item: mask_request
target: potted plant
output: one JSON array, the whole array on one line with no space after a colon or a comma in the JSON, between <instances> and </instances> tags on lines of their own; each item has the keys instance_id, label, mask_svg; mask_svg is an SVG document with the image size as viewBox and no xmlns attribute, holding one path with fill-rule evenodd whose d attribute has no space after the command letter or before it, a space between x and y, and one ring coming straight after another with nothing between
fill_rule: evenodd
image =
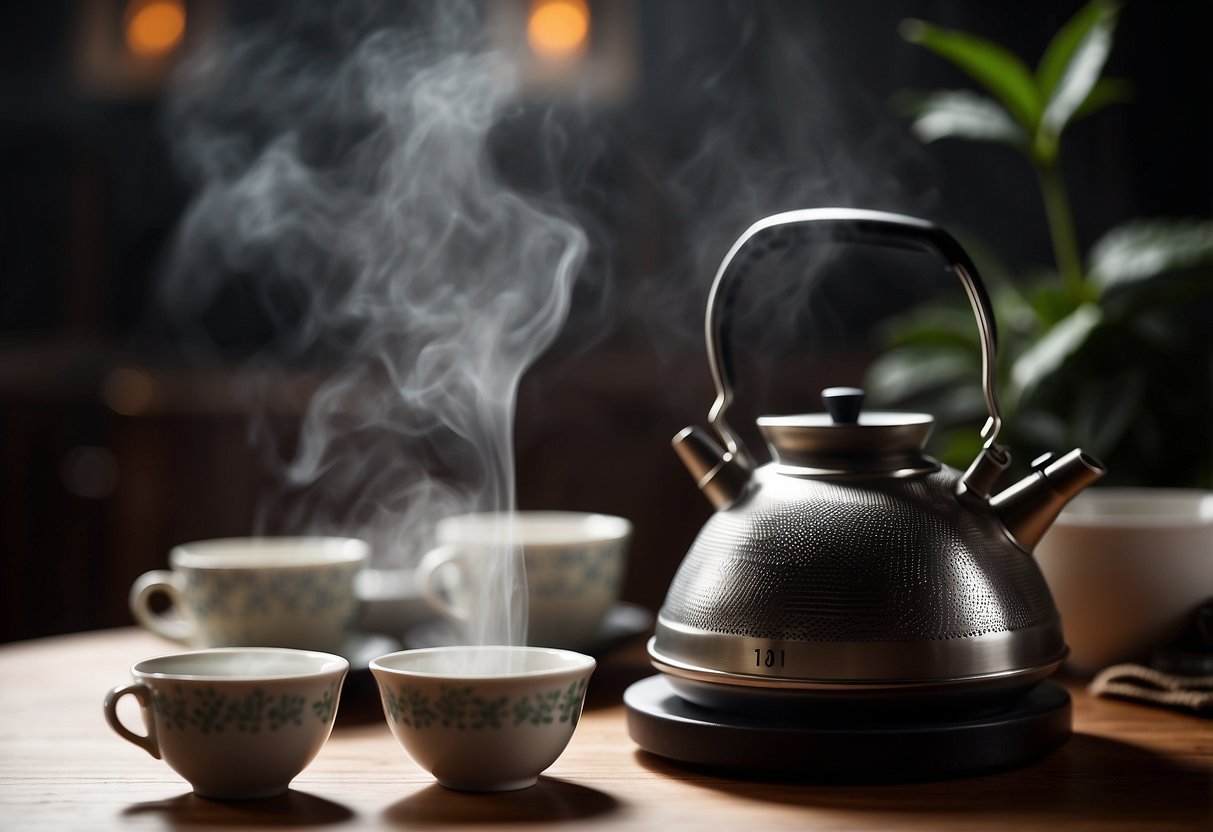
<instances>
[{"instance_id":1,"label":"potted plant","mask_svg":"<svg viewBox=\"0 0 1213 832\"><path fill-rule=\"evenodd\" d=\"M1037 179L1056 261L1042 273L998 279L1005 272L978 251L998 315L1001 354L1000 383L1009 445L1025 450L1082 445L1109 463L1109 483L1213 487L1213 285L1213 222L1208 219L1132 219L1109 230L1083 254L1078 242L1060 156L1066 129L1096 111L1130 98L1129 84L1103 75L1119 15L1118 4L1097 0L1083 7L1055 34L1034 71L1010 51L982 37L913 20L902 23L902 36L957 66L982 88L940 91L904 99L914 134L924 142L953 139L998 143L1016 149ZM985 413L977 390L971 389L980 355L977 334L967 307L933 303L893 320L888 331L891 349L872 365L867 386L887 399L936 413L942 426L933 448L944 460L963 468L975 456L979 440L969 424Z\"/></svg>"}]
</instances>

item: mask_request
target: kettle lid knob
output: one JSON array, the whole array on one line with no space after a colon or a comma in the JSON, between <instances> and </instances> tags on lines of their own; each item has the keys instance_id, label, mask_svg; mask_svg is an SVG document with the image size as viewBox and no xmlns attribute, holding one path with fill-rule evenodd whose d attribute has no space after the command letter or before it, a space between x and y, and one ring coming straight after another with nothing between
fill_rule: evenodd
<instances>
[{"instance_id":1,"label":"kettle lid knob","mask_svg":"<svg viewBox=\"0 0 1213 832\"><path fill-rule=\"evenodd\" d=\"M834 424L857 424L866 392L859 388L851 387L829 387L822 391L821 396L824 405Z\"/></svg>"},{"instance_id":2,"label":"kettle lid knob","mask_svg":"<svg viewBox=\"0 0 1213 832\"><path fill-rule=\"evenodd\" d=\"M866 394L862 389L851 387L830 387L822 391L821 397L827 412L759 417L758 426L767 442L780 473L804 477L841 477L848 478L883 476L904 477L939 471L940 463L924 454L923 449L934 420L929 414L913 413L861 411Z\"/></svg>"}]
</instances>

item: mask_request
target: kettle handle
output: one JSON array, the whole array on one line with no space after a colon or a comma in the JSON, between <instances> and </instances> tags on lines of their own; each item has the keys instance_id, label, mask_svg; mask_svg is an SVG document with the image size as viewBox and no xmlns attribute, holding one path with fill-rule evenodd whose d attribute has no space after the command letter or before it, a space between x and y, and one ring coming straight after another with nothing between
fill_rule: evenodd
<instances>
[{"instance_id":1,"label":"kettle handle","mask_svg":"<svg viewBox=\"0 0 1213 832\"><path fill-rule=\"evenodd\" d=\"M859 209L829 208L796 210L773 215L754 223L732 246L719 266L709 295L705 320L705 334L711 371L717 394L709 413L709 422L733 458L747 466L753 465L742 441L726 421L726 412L734 401L732 348L729 327L738 285L751 266L767 253L809 239L866 243L937 253L948 263L948 268L961 280L978 324L982 355L981 384L989 416L981 431L984 452L999 460L1010 461L1003 449L994 444L1002 422L996 391L996 325L989 296L972 261L956 240L943 229L925 220L893 213Z\"/></svg>"}]
</instances>

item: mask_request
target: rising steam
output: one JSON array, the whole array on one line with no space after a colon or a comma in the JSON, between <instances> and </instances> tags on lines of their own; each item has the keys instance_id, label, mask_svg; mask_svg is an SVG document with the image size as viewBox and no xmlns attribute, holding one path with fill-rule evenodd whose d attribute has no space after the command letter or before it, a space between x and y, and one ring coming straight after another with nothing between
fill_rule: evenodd
<instances>
[{"instance_id":1,"label":"rising steam","mask_svg":"<svg viewBox=\"0 0 1213 832\"><path fill-rule=\"evenodd\" d=\"M586 245L582 230L550 205L506 187L489 154L489 133L517 101L516 81L509 62L481 47L470 5L445 2L409 11L407 28L351 17L343 4L319 4L257 31L238 33L221 49L194 62L171 122L182 166L196 178L197 194L183 221L165 297L179 315L196 315L232 295L255 296L278 337L271 350L275 362L328 367L305 408L297 444L284 456L282 470L295 498L292 530L339 530L371 538L381 563L414 559L437 518L462 511L514 509L513 428L518 380L561 329ZM478 625L480 640L521 642L525 636L525 592L518 553L506 547L495 568L505 574L485 582L498 606Z\"/></svg>"}]
</instances>

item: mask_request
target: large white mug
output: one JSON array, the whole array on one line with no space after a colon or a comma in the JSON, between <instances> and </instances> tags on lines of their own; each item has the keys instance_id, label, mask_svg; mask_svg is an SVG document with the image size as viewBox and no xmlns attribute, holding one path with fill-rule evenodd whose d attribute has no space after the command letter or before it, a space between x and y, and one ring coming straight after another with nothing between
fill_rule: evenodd
<instances>
[{"instance_id":1,"label":"large white mug","mask_svg":"<svg viewBox=\"0 0 1213 832\"><path fill-rule=\"evenodd\" d=\"M435 610L463 628L474 616L476 603L496 590L482 585L487 576L498 574L487 567L487 558L502 556L503 548L515 544L522 548L528 597L527 645L582 650L593 643L610 608L619 598L633 525L624 518L602 514L554 511L524 511L512 513L477 513L444 518L436 526L437 547L422 559L417 572L417 586ZM509 589L501 586L500 597L504 599Z\"/></svg>"},{"instance_id":2,"label":"large white mug","mask_svg":"<svg viewBox=\"0 0 1213 832\"><path fill-rule=\"evenodd\" d=\"M170 570L154 570L141 575L133 584L129 598L130 610L139 623L167 639L195 647L262 646L338 651L358 621L361 605L354 581L369 556L369 544L357 539L329 537L283 537L279 538L231 538L188 543L175 547L169 555ZM167 597L169 609L162 612L152 605L157 596Z\"/></svg>"},{"instance_id":3,"label":"large white mug","mask_svg":"<svg viewBox=\"0 0 1213 832\"><path fill-rule=\"evenodd\" d=\"M1058 607L1070 652L1066 667L1079 675L1091 675L1114 663L1147 660L1152 649L1163 647L1193 622L1195 610L1213 595L1213 492L1181 489L1095 488L1078 495L1063 511L1034 552Z\"/></svg>"}]
</instances>

